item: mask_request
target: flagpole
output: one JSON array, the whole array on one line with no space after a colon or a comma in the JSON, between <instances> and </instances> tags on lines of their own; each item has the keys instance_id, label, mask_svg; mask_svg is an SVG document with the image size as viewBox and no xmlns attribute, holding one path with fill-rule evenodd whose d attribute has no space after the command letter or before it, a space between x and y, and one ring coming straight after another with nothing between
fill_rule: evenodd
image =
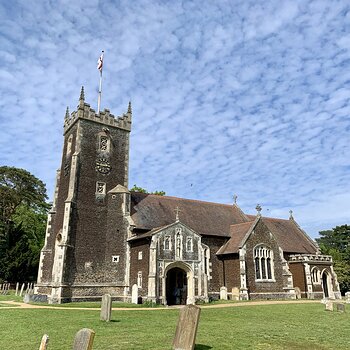
<instances>
[{"instance_id":1,"label":"flagpole","mask_svg":"<svg viewBox=\"0 0 350 350\"><path fill-rule=\"evenodd\" d=\"M97 114L101 113L100 112L101 99L102 91L102 68L100 71L99 91L98 96L98 103Z\"/></svg>"},{"instance_id":2,"label":"flagpole","mask_svg":"<svg viewBox=\"0 0 350 350\"><path fill-rule=\"evenodd\" d=\"M103 66L104 52L102 49L102 53L99 59L98 66L98 68L100 72L99 90L98 95L98 102L97 113L99 116L100 112L101 103L102 91L102 76Z\"/></svg>"}]
</instances>

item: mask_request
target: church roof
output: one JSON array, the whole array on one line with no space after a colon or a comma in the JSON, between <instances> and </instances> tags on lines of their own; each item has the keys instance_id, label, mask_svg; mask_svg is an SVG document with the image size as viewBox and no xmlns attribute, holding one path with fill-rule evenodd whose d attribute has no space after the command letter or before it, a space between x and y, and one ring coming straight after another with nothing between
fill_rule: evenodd
<instances>
[{"instance_id":1,"label":"church roof","mask_svg":"<svg viewBox=\"0 0 350 350\"><path fill-rule=\"evenodd\" d=\"M309 253L314 254L317 249L316 245L311 240L300 228L295 222L294 220L290 220L262 217L260 218L276 239L278 244L283 250L284 252L291 253ZM231 225L230 229L231 237L218 251L217 254L221 255L238 253L244 239L249 230L252 228L256 216L248 215L247 216L251 221L241 224Z\"/></svg>"},{"instance_id":2,"label":"church roof","mask_svg":"<svg viewBox=\"0 0 350 350\"><path fill-rule=\"evenodd\" d=\"M173 223L176 218L175 209L179 207L179 217L180 221L201 235L223 236L230 237L230 225L244 222L248 220L242 211L235 205L220 204L216 203L185 199L175 197L163 196L133 192L131 192L131 216L135 224L137 229L146 229L150 230L156 227L161 227Z\"/></svg>"},{"instance_id":3,"label":"church roof","mask_svg":"<svg viewBox=\"0 0 350 350\"><path fill-rule=\"evenodd\" d=\"M136 229L145 230L149 231L132 238L132 240L152 236L155 230L174 223L176 219L175 209L178 208L180 221L196 232L201 235L205 235L226 237L230 239L218 250L217 254L227 254L238 253L239 248L245 236L251 228L256 218L254 215L245 215L237 205L220 204L216 203L165 196L155 195L135 192L131 192L131 216ZM317 249L315 244L297 224L292 218L288 220L262 217L261 218L269 230L275 237L279 246L286 252L295 253L315 253Z\"/></svg>"}]
</instances>

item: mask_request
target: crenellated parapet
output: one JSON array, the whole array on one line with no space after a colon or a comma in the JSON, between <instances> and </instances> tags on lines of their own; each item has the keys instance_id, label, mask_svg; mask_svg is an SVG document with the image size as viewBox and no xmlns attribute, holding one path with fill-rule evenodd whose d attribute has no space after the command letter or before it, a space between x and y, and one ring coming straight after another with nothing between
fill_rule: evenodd
<instances>
[{"instance_id":1,"label":"crenellated parapet","mask_svg":"<svg viewBox=\"0 0 350 350\"><path fill-rule=\"evenodd\" d=\"M290 255L289 260L289 262L295 262L299 261L306 262L332 262L332 256L327 255L313 254L293 254L295 255Z\"/></svg>"},{"instance_id":2,"label":"crenellated parapet","mask_svg":"<svg viewBox=\"0 0 350 350\"><path fill-rule=\"evenodd\" d=\"M84 91L83 87L80 96L79 104L76 111L69 113L68 108L67 109L64 121L64 134L73 126L78 119L84 119L93 121L104 125L131 131L131 125L132 113L130 101L127 112L128 113L124 113L120 116L115 116L111 113L109 109L105 109L98 114L96 112L90 105L84 101Z\"/></svg>"}]
</instances>

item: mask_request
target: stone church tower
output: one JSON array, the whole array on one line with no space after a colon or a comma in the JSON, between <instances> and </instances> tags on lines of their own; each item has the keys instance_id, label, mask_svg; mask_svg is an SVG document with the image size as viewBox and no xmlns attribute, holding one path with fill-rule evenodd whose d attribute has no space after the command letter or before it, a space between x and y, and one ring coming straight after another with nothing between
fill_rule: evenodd
<instances>
[{"instance_id":1,"label":"stone church tower","mask_svg":"<svg viewBox=\"0 0 350 350\"><path fill-rule=\"evenodd\" d=\"M77 299L83 295L85 300L90 296L102 295L113 290L113 294L122 297L128 293L129 280L129 249L127 243L130 222L129 217L130 195L128 191L129 141L132 113L130 103L126 114L116 118L106 109L98 114L84 101L84 89L82 88L77 110L70 114L67 110L64 122L64 142L61 166L57 173L55 196L52 209L49 214L45 243L41 253L36 293L48 295L49 302L56 303Z\"/></svg>"}]
</instances>

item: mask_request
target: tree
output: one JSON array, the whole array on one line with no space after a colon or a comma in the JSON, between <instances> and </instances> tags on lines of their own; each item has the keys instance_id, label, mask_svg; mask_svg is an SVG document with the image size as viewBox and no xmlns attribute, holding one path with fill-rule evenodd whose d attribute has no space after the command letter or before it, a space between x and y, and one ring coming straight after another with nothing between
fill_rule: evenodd
<instances>
[{"instance_id":1,"label":"tree","mask_svg":"<svg viewBox=\"0 0 350 350\"><path fill-rule=\"evenodd\" d=\"M165 191L159 191L149 192L145 189L141 187L138 187L135 183L134 186L129 190L132 192L137 192L149 194L153 194L163 196L166 194Z\"/></svg>"},{"instance_id":2,"label":"tree","mask_svg":"<svg viewBox=\"0 0 350 350\"><path fill-rule=\"evenodd\" d=\"M340 288L342 294L350 290L350 226L346 224L341 226L337 226L331 230L321 231L319 233L321 237L316 239L316 240L320 247L322 253L333 256L334 268L337 275Z\"/></svg>"},{"instance_id":3,"label":"tree","mask_svg":"<svg viewBox=\"0 0 350 350\"><path fill-rule=\"evenodd\" d=\"M48 210L49 206L46 202L47 197L45 184L27 171L22 169L12 167L2 166L0 169L0 279L14 282L29 281L34 281L36 277L41 249L45 235L45 229Z\"/></svg>"}]
</instances>

